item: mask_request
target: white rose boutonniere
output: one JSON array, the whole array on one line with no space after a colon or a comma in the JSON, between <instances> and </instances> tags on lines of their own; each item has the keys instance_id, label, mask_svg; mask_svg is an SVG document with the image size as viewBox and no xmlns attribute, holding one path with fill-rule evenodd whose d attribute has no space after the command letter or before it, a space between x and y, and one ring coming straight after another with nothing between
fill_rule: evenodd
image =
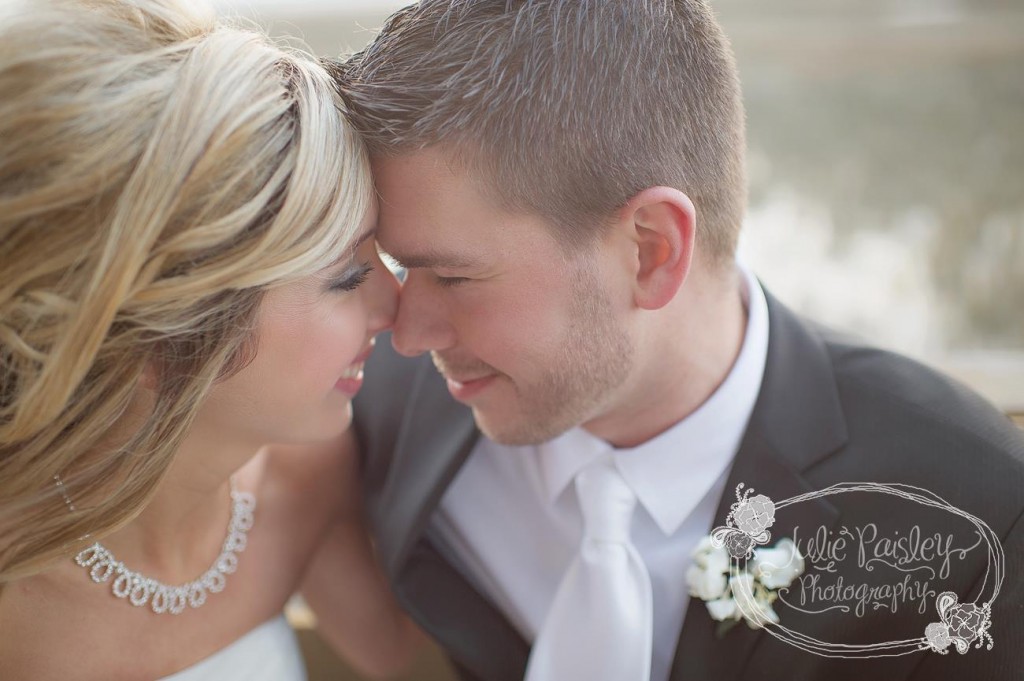
<instances>
[{"instance_id":1,"label":"white rose boutonniere","mask_svg":"<svg viewBox=\"0 0 1024 681\"><path fill-rule=\"evenodd\" d=\"M805 569L805 560L791 539L785 537L772 548L758 548L753 550L753 559L742 565L732 564L729 551L723 546L716 547L711 537L707 535L692 553L694 562L686 574L690 595L704 601L711 617L720 622L718 634L723 634L742 619L752 628L760 628L769 623L779 623L779 618L772 606L778 596L778 590L789 586Z\"/></svg>"},{"instance_id":2,"label":"white rose boutonniere","mask_svg":"<svg viewBox=\"0 0 1024 681\"><path fill-rule=\"evenodd\" d=\"M775 504L765 495L752 496L753 488L745 490L741 482L736 489L737 502L732 505L724 526L718 527L702 540L693 553L694 563L686 575L691 595L703 599L712 618L720 622L717 634L722 635L742 618L753 628L761 628L770 623L779 624L779 618L772 605L778 597L778 590L789 586L805 569L804 559L793 541L785 537L772 548L763 548L771 538L770 527L774 524Z\"/></svg>"}]
</instances>

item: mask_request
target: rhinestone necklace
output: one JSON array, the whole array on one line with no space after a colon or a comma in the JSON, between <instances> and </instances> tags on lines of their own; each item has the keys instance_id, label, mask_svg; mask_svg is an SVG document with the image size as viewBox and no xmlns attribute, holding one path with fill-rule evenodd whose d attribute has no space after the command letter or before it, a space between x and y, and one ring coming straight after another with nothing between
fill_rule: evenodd
<instances>
[{"instance_id":1,"label":"rhinestone necklace","mask_svg":"<svg viewBox=\"0 0 1024 681\"><path fill-rule=\"evenodd\" d=\"M238 491L232 478L231 483L232 515L220 554L211 567L196 580L178 586L170 586L129 569L98 541L79 553L74 560L79 566L86 568L93 582L102 583L114 578L111 586L113 595L121 599L127 599L133 606L142 607L148 603L155 614L180 614L187 607L198 608L206 602L209 593L218 593L225 588L227 575L235 572L238 565L238 553L244 551L247 543L247 532L252 528L254 520L255 498L251 493ZM55 482L70 511L76 511L59 476L55 476Z\"/></svg>"}]
</instances>

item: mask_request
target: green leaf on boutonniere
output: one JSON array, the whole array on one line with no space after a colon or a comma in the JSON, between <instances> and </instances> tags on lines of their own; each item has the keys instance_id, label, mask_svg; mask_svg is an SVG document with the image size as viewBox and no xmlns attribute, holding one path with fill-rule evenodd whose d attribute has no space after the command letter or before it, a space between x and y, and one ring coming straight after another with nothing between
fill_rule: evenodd
<instances>
[{"instance_id":1,"label":"green leaf on boutonniere","mask_svg":"<svg viewBox=\"0 0 1024 681\"><path fill-rule=\"evenodd\" d=\"M723 639L726 633L739 623L740 620L731 618L719 622L716 628L715 635L717 639Z\"/></svg>"}]
</instances>

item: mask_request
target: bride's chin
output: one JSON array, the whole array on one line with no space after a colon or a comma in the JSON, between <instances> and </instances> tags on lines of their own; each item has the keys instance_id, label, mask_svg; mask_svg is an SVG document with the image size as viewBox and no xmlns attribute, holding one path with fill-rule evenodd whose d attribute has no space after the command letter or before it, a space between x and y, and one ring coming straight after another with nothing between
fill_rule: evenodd
<instances>
[{"instance_id":1,"label":"bride's chin","mask_svg":"<svg viewBox=\"0 0 1024 681\"><path fill-rule=\"evenodd\" d=\"M339 423L339 429L338 434L345 431L351 426L353 419L353 412L352 403L348 402L346 409L342 418Z\"/></svg>"},{"instance_id":2,"label":"bride's chin","mask_svg":"<svg viewBox=\"0 0 1024 681\"><path fill-rule=\"evenodd\" d=\"M346 402L343 413L331 423L331 438L339 435L345 431L351 426L353 418L353 408L350 400Z\"/></svg>"}]
</instances>

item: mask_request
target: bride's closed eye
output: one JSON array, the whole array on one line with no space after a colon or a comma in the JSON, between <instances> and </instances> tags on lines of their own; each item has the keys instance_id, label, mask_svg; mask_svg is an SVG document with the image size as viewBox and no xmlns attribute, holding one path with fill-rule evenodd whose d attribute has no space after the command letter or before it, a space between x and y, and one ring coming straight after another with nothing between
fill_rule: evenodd
<instances>
[{"instance_id":1,"label":"bride's closed eye","mask_svg":"<svg viewBox=\"0 0 1024 681\"><path fill-rule=\"evenodd\" d=\"M358 266L347 268L343 274L329 283L329 290L334 291L342 291L346 292L355 290L366 281L369 275L374 268L372 264L368 262L364 262Z\"/></svg>"}]
</instances>

